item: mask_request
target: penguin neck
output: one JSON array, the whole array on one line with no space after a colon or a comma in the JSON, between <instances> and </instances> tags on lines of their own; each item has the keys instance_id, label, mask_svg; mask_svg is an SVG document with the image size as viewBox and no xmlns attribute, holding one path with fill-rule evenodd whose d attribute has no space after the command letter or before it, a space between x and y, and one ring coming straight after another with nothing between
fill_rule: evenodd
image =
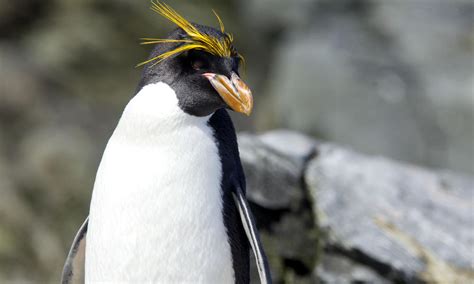
<instances>
[{"instance_id":1,"label":"penguin neck","mask_svg":"<svg viewBox=\"0 0 474 284\"><path fill-rule=\"evenodd\" d=\"M162 82L145 85L131 100L127 105L124 111L114 134L118 139L123 138L138 143L145 143L152 140L166 138L166 134L178 131L182 131L183 128L190 127L206 127L211 115L202 117L194 116L186 113L179 107L177 97L175 92L170 86Z\"/></svg>"}]
</instances>

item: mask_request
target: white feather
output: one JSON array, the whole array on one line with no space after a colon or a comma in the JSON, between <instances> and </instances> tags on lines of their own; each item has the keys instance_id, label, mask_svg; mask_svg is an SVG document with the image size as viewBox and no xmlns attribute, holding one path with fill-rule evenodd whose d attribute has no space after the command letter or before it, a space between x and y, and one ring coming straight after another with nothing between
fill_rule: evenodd
<instances>
[{"instance_id":1,"label":"white feather","mask_svg":"<svg viewBox=\"0 0 474 284\"><path fill-rule=\"evenodd\" d=\"M234 283L231 253L222 213L223 207L220 186L222 173L217 147L214 141L212 129L207 124L209 117L197 117L186 114L179 107L175 92L165 83L146 85L128 104L106 148L97 173L91 204L87 239L85 276L87 282L223 283Z\"/></svg>"}]
</instances>

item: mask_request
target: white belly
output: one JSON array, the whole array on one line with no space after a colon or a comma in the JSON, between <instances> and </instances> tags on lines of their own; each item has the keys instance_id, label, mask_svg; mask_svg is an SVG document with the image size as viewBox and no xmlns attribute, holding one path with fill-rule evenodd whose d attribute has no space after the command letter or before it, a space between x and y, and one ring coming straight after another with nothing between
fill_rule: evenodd
<instances>
[{"instance_id":1,"label":"white belly","mask_svg":"<svg viewBox=\"0 0 474 284\"><path fill-rule=\"evenodd\" d=\"M167 117L149 117L144 103L153 105L155 98L142 90L128 106L115 132L108 144L98 171L91 204L86 253L86 282L105 281L109 282L210 283L234 283L231 252L222 215L221 180L221 165L211 129L207 125L206 118L189 117L184 114L176 114L171 127ZM134 116L138 110L144 121L151 120L140 129ZM159 124L150 123L152 119L161 119Z\"/></svg>"}]
</instances>

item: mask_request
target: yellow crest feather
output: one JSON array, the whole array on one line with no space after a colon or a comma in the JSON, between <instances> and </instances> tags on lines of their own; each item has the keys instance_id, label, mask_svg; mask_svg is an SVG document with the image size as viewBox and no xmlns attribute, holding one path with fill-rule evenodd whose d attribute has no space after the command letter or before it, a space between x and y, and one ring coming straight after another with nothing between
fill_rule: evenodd
<instances>
[{"instance_id":1,"label":"yellow crest feather","mask_svg":"<svg viewBox=\"0 0 474 284\"><path fill-rule=\"evenodd\" d=\"M167 58L185 51L193 49L202 50L217 56L223 57L238 56L243 62L243 57L239 54L236 53L232 46L233 38L231 34L225 33L224 25L221 19L215 11L213 10L219 24L221 32L225 34L223 41L215 37L201 32L193 25L168 5L159 1L151 0L151 10L159 14L174 23L188 35L189 39L169 39L147 38L142 38L143 42L141 44L147 45L148 44L175 43L183 43L175 48L157 56L149 59L137 65L137 67L156 61L154 64L156 64Z\"/></svg>"}]
</instances>

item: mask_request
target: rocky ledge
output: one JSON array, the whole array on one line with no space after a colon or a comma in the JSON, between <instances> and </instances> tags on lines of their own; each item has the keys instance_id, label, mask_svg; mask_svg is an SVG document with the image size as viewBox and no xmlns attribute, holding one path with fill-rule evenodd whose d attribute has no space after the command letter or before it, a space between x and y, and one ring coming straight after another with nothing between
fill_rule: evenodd
<instances>
[{"instance_id":1,"label":"rocky ledge","mask_svg":"<svg viewBox=\"0 0 474 284\"><path fill-rule=\"evenodd\" d=\"M466 283L474 280L474 209L474 178L440 170L430 170L378 157L367 156L329 143L323 143L297 133L281 130L257 136L243 133L239 137L241 156L247 178L248 196L258 224L276 282L305 283L321 282L326 283L406 283Z\"/></svg>"}]
</instances>

